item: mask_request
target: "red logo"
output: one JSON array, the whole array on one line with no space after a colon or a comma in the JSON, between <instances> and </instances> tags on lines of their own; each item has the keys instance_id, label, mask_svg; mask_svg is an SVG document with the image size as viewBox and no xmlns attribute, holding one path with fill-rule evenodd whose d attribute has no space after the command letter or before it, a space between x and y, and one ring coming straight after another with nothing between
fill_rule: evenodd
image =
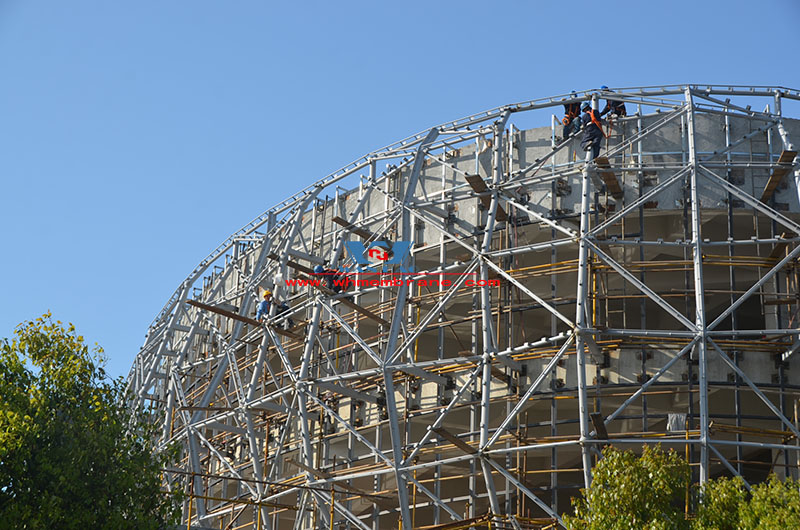
<instances>
[{"instance_id":1,"label":"red logo","mask_svg":"<svg viewBox=\"0 0 800 530\"><path fill-rule=\"evenodd\" d=\"M368 254L369 258L378 260L385 261L389 260L390 256L384 249L378 247L374 247L369 249Z\"/></svg>"}]
</instances>

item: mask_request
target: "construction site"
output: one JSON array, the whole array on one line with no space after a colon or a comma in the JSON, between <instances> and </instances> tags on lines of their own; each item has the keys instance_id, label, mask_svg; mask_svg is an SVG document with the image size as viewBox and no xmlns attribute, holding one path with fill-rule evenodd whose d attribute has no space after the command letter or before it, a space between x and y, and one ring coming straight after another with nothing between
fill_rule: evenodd
<instances>
[{"instance_id":1,"label":"construction site","mask_svg":"<svg viewBox=\"0 0 800 530\"><path fill-rule=\"evenodd\" d=\"M798 108L799 90L772 86L674 85L586 90L507 105L433 127L361 157L268 209L213 250L180 284L151 324L127 380L133 406L151 411L163 447L180 445L180 455L165 472L165 484L183 488L182 528L227 530L330 529L562 529L562 514L571 511L570 499L591 483L592 469L607 444L639 452L645 444L660 444L685 454L697 484L719 476L740 476L750 485L770 475L798 478L800 374L800 163L796 160L800 121L782 110ZM566 138L561 121L566 105L586 102L597 110L610 100L623 102L628 112L605 120L600 157L580 147L581 133ZM256 321L256 307L267 290L274 296L269 315Z\"/></svg>"}]
</instances>

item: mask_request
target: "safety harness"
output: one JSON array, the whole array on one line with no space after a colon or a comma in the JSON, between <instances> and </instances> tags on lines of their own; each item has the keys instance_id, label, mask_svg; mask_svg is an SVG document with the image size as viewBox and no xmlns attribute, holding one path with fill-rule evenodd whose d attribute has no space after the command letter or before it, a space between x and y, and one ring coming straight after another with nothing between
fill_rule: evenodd
<instances>
[{"instance_id":1,"label":"safety harness","mask_svg":"<svg viewBox=\"0 0 800 530\"><path fill-rule=\"evenodd\" d=\"M569 105L569 109L566 114L562 120L563 125L567 126L572 120L580 115L580 107L578 103L574 103Z\"/></svg>"},{"instance_id":2,"label":"safety harness","mask_svg":"<svg viewBox=\"0 0 800 530\"><path fill-rule=\"evenodd\" d=\"M596 111L593 109L589 109L590 117L593 124L597 126L604 138L607 138L607 136L603 129L602 123L598 116L596 115Z\"/></svg>"}]
</instances>

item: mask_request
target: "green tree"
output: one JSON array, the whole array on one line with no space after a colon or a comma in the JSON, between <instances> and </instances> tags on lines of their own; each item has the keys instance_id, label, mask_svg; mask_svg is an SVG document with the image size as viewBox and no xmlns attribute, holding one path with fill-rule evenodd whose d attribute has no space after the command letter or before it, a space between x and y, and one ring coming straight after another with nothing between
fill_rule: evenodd
<instances>
[{"instance_id":1,"label":"green tree","mask_svg":"<svg viewBox=\"0 0 800 530\"><path fill-rule=\"evenodd\" d=\"M90 350L72 326L52 321L49 313L35 321L22 324L16 329L13 340L3 339L0 343L0 528L31 529L158 529L177 521L179 493L162 494L161 468L171 456L165 452L154 456L154 433L143 415L133 417L124 405L122 380L110 380L102 369L101 348Z\"/></svg>"},{"instance_id":2,"label":"green tree","mask_svg":"<svg viewBox=\"0 0 800 530\"><path fill-rule=\"evenodd\" d=\"M739 511L740 528L747 530L780 530L792 528L800 528L800 482L789 479L784 482L780 480L774 474L769 477L768 481L752 487L750 502L741 504Z\"/></svg>"},{"instance_id":3,"label":"green tree","mask_svg":"<svg viewBox=\"0 0 800 530\"><path fill-rule=\"evenodd\" d=\"M720 478L708 481L701 494L702 501L698 507L697 516L692 526L693 530L781 530L791 528L800 528L800 483L790 479L781 482L773 473L766 482L754 485L749 496L741 479Z\"/></svg>"},{"instance_id":4,"label":"green tree","mask_svg":"<svg viewBox=\"0 0 800 530\"><path fill-rule=\"evenodd\" d=\"M698 506L697 515L691 528L698 530L740 530L740 509L747 501L747 491L742 480L738 478L723 478L709 480L702 489L700 493L701 501Z\"/></svg>"},{"instance_id":5,"label":"green tree","mask_svg":"<svg viewBox=\"0 0 800 530\"><path fill-rule=\"evenodd\" d=\"M696 490L697 509L694 517L686 521L682 508L690 478L689 467L684 459L673 451L666 453L658 447L645 446L641 458L630 451L623 452L608 446L603 452L603 457L594 469L594 478L590 489L582 490L582 497L573 500L575 515L563 517L569 528L575 530L691 529L696 530L781 530L800 527L800 482L790 479L782 481L772 474L766 483L755 484L749 494L740 478L721 478L710 480L700 489Z\"/></svg>"},{"instance_id":6,"label":"green tree","mask_svg":"<svg viewBox=\"0 0 800 530\"><path fill-rule=\"evenodd\" d=\"M631 451L621 451L609 445L603 451L603 456L593 471L593 481L589 490L581 489L582 497L573 500L575 515L564 518L569 529L576 530L676 530L689 528L683 512L683 501L690 478L689 467L684 459L674 451L664 452L658 447L645 446L642 456L638 457Z\"/></svg>"}]
</instances>

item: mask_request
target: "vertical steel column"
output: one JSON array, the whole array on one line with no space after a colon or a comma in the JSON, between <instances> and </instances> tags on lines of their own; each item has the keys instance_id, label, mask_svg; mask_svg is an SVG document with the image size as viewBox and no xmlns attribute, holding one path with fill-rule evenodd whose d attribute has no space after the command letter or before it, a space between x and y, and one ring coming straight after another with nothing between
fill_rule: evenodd
<instances>
[{"instance_id":1,"label":"vertical steel column","mask_svg":"<svg viewBox=\"0 0 800 530\"><path fill-rule=\"evenodd\" d=\"M390 206L391 186L391 176L386 175L384 182L384 198L383 211L388 211ZM377 504L373 504L372 513L372 530L378 530L380 526L380 508ZM378 421L375 427L375 447L383 448L383 431ZM375 474L373 480L373 492L377 493L383 489L383 474ZM379 306L384 307L388 298L387 289L381 289L379 292ZM377 171L376 166L376 162L373 158L370 162L370 181L373 182ZM385 347L385 340L386 332L381 332L379 338L379 347ZM377 464L380 460L379 455L374 455L374 462ZM385 331L384 325L379 325L379 331ZM375 415L379 418L380 414L376 409ZM358 279L362 278L360 273L355 277ZM361 301L360 294L358 300Z\"/></svg>"},{"instance_id":2,"label":"vertical steel column","mask_svg":"<svg viewBox=\"0 0 800 530\"><path fill-rule=\"evenodd\" d=\"M469 462L469 492L468 509L464 517L474 518L476 514L475 506L477 501L477 470L476 461L473 457ZM473 384L473 395L471 399L472 403L469 407L470 421L469 432L474 433L478 430L479 412L476 405L479 386L477 377ZM470 351L477 356L478 340L478 320L472 319L470 326ZM480 149L480 136L475 138L474 175L480 175L480 165L479 161ZM480 296L473 288L471 309L474 313L478 311ZM479 226L483 216L479 206L475 214L474 227ZM477 248L479 244L477 227L472 236L472 245ZM474 441L474 435L470 434L470 441Z\"/></svg>"},{"instance_id":3,"label":"vertical steel column","mask_svg":"<svg viewBox=\"0 0 800 530\"><path fill-rule=\"evenodd\" d=\"M556 398L557 392L557 367L553 366L550 383L552 394L550 402L550 434L554 439L557 435L557 402ZM558 449L554 446L551 450L551 471L550 476L551 498L551 507L554 512L558 512L558 500L557 496L558 476L557 468L558 464ZM557 247L553 246L550 252L551 275L550 273L551 300L555 301L557 296L557 275L552 273L554 267L558 260ZM556 217L557 205L557 183L554 177L551 182L551 204L550 213L551 219ZM551 121L551 150L556 148L555 136L556 132L556 116L553 115ZM550 318L550 337L557 334L558 319L552 312ZM551 176L555 176L556 161L554 156L551 163ZM556 229L551 229L551 239L556 239L557 233ZM526 413L526 439L527 435L527 411Z\"/></svg>"},{"instance_id":4,"label":"vertical steel column","mask_svg":"<svg viewBox=\"0 0 800 530\"><path fill-rule=\"evenodd\" d=\"M577 337L576 353L580 435L580 439L585 487L589 489L592 479L590 449L587 442L590 432L587 404L586 373L585 361L586 357L586 349L585 336L587 332L588 284L588 265L589 251L587 241L590 219L590 171L594 170L591 149L586 154L584 167L581 178L581 206L578 275L576 294L576 333ZM592 108L597 111L597 95L592 97Z\"/></svg>"},{"instance_id":5,"label":"vertical steel column","mask_svg":"<svg viewBox=\"0 0 800 530\"><path fill-rule=\"evenodd\" d=\"M439 312L437 320L439 327L437 331L437 359L442 359L444 354L445 342L445 329L443 325L445 318L444 310ZM442 494L441 485L442 468L441 465L434 466L434 495L440 499ZM446 262L446 249L445 236L442 232L439 237L439 265L440 269L444 269ZM443 205L447 197L446 189L447 183L447 164L442 164L440 199ZM434 502L433 511L433 524L438 525L441 521L441 511L438 504ZM443 385L437 385L437 403L441 405L445 395L445 391ZM440 274L438 290L440 300L444 293L445 289L442 283L446 276ZM442 153L442 157L445 161L447 158L446 147ZM441 459L441 455L437 452L434 457L437 461ZM444 222L446 228L449 228L449 219Z\"/></svg>"},{"instance_id":6,"label":"vertical steel column","mask_svg":"<svg viewBox=\"0 0 800 530\"><path fill-rule=\"evenodd\" d=\"M733 195L728 191L727 196L727 220L728 238L731 243L728 247L728 256L732 263L735 252L735 230L733 204ZM742 428L741 379L738 374L734 374L734 405L737 427ZM736 300L736 283L735 268L731 265L728 269L730 297L728 302L732 305ZM726 150L731 148L731 125L730 117L727 113L724 117L725 129L725 142ZM736 470L741 475L743 471L743 464L744 458L742 445L736 445L736 451L737 457ZM726 161L729 165L726 171L726 180L732 183L732 171L730 166L732 162L731 150L726 152ZM731 315L731 330L738 330L738 320L736 310ZM738 366L740 362L740 354L737 348L734 352L734 363ZM742 443L742 435L740 431L736 435L737 442Z\"/></svg>"},{"instance_id":7,"label":"vertical steel column","mask_svg":"<svg viewBox=\"0 0 800 530\"><path fill-rule=\"evenodd\" d=\"M644 195L645 177L642 168L642 143L640 139L637 143L639 151L638 155L638 165L639 171L637 172L638 186L638 195L640 198ZM649 432L648 415L648 402L646 393L642 393L641 399L642 409L642 432ZM644 204L641 204L638 209L639 226L638 230L641 241L646 240L645 225ZM641 360L641 375L643 384L647 379L647 350L643 345L640 350ZM647 329L646 298L642 298L639 305L640 321L640 329ZM638 248L639 253L638 258L641 263L645 263L645 249L644 245L639 245ZM641 267L639 275L639 279L642 284L646 284L646 275L645 268ZM641 113L636 120L641 131Z\"/></svg>"},{"instance_id":8,"label":"vertical steel column","mask_svg":"<svg viewBox=\"0 0 800 530\"><path fill-rule=\"evenodd\" d=\"M392 369L390 365L384 364L382 367L386 399L386 409L388 414L397 487L402 523L404 528L412 528L412 522L409 504L407 475L400 468L404 459L402 451L403 439L400 434L398 411L396 403ZM401 235L405 238L413 237L409 208L415 193L419 175L422 169L426 149L435 139L439 133L438 129L432 128L417 148L405 191L402 206L402 216ZM401 275L402 284L399 288L390 327L388 340L384 355L384 360L389 360L395 352L404 317L407 297L409 288L406 274Z\"/></svg>"},{"instance_id":9,"label":"vertical steel column","mask_svg":"<svg viewBox=\"0 0 800 530\"><path fill-rule=\"evenodd\" d=\"M243 413L245 417L250 455L253 471L255 477L264 477L264 466L268 465L266 461L262 462L251 411L245 410ZM255 399L259 381L261 377L263 365L267 362L268 350L270 345L268 335L265 333L262 338L258 356L255 363L248 388L246 397L246 401L242 406L248 406L251 401ZM259 519L265 523L268 530L272 529L267 508L263 507L257 508L260 512ZM260 499L264 492L264 486L260 481L255 484ZM264 434L268 439L268 433ZM267 438L264 443L268 443ZM263 530L259 528L256 530Z\"/></svg>"},{"instance_id":10,"label":"vertical steel column","mask_svg":"<svg viewBox=\"0 0 800 530\"><path fill-rule=\"evenodd\" d=\"M488 273L487 258L482 258L480 264L480 278L483 285L480 292L482 313L481 326L483 347L480 434L479 442L481 449L486 447L488 440L488 432L491 419L491 379L492 357L495 351L490 292ZM508 116L507 112L504 117L494 124L492 152L493 172L492 179L493 187L499 184L502 174L502 153L503 133ZM488 216L484 231L484 236L481 250L482 254L490 252L496 220L496 216L499 198L494 190ZM481 463L488 496L494 514L501 513L490 465L482 458Z\"/></svg>"},{"instance_id":11,"label":"vertical steel column","mask_svg":"<svg viewBox=\"0 0 800 530\"><path fill-rule=\"evenodd\" d=\"M778 117L778 130L782 140L785 150L794 150L794 146L789 138L783 125L782 110L782 94L779 90L774 93L774 112ZM794 172L797 191L800 195L800 182L797 177L800 176L800 170L795 170Z\"/></svg>"},{"instance_id":12,"label":"vertical steel column","mask_svg":"<svg viewBox=\"0 0 800 530\"><path fill-rule=\"evenodd\" d=\"M313 308L311 320L302 360L299 374L295 383L297 392L297 401L299 409L302 438L302 452L305 459L305 465L312 469L316 467L313 460L313 449L311 443L311 434L309 430L309 420L307 403L308 399L307 393L311 390L308 383L311 360L320 326L321 312L321 304L317 301ZM329 515L327 510L318 510L327 524ZM316 478L309 472L305 472L308 481L312 481Z\"/></svg>"},{"instance_id":13,"label":"vertical steel column","mask_svg":"<svg viewBox=\"0 0 800 530\"><path fill-rule=\"evenodd\" d=\"M775 91L774 96L774 112L778 117L778 131L782 141L784 150L793 150L794 148L783 126L782 117L782 95L780 91ZM784 372L785 366L785 362L782 358L779 367L779 379L781 386L781 413L785 414L785 399L784 392L785 376ZM791 466L788 451L784 451L784 461L786 468L786 476L797 477L797 455L794 456L795 465ZM798 198L800 198L800 170L793 171ZM795 400L795 409L798 403Z\"/></svg>"},{"instance_id":14,"label":"vertical steel column","mask_svg":"<svg viewBox=\"0 0 800 530\"><path fill-rule=\"evenodd\" d=\"M694 349L687 359L687 390L688 400L686 430L694 430L695 414L695 408L694 399L692 399L695 373L693 363ZM690 241L689 205L690 198L685 184L682 188L682 215L683 241ZM681 139L681 161L683 167L689 165L687 130L688 115L684 112L681 116L681 125L680 129ZM684 307L687 318L691 317L691 294L692 289L691 282L691 274L687 268L684 273ZM696 457L696 444L690 444L687 457L690 467ZM684 262L689 260L688 246L683 245L682 250Z\"/></svg>"},{"instance_id":15,"label":"vertical steel column","mask_svg":"<svg viewBox=\"0 0 800 530\"><path fill-rule=\"evenodd\" d=\"M709 434L708 415L707 358L706 360L707 340L703 270L702 240L701 229L701 218L698 189L694 112L692 93L690 88L686 88L685 95L687 106L687 136L688 140L690 173L691 223L695 302L695 320L697 333L700 337L696 344L697 351L699 376L700 434L701 447L700 468L700 484L704 485L709 478L709 461L708 454Z\"/></svg>"}]
</instances>

